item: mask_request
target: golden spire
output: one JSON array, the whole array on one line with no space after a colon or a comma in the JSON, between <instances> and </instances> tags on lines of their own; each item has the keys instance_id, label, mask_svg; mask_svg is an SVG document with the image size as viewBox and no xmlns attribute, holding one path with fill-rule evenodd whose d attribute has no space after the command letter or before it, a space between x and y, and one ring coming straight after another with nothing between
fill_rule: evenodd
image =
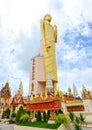
<instances>
[{"instance_id":1,"label":"golden spire","mask_svg":"<svg viewBox=\"0 0 92 130\"><path fill-rule=\"evenodd\" d=\"M41 99L43 99L43 95L42 91L40 95Z\"/></svg>"},{"instance_id":2,"label":"golden spire","mask_svg":"<svg viewBox=\"0 0 92 130\"><path fill-rule=\"evenodd\" d=\"M69 96L72 96L72 92L70 86L68 89Z\"/></svg>"},{"instance_id":3,"label":"golden spire","mask_svg":"<svg viewBox=\"0 0 92 130\"><path fill-rule=\"evenodd\" d=\"M57 92L55 88L54 90L54 96L58 95L57 94Z\"/></svg>"},{"instance_id":4,"label":"golden spire","mask_svg":"<svg viewBox=\"0 0 92 130\"><path fill-rule=\"evenodd\" d=\"M30 97L30 100L33 101L33 93Z\"/></svg>"},{"instance_id":5,"label":"golden spire","mask_svg":"<svg viewBox=\"0 0 92 130\"><path fill-rule=\"evenodd\" d=\"M59 88L57 92L60 98L61 96L62 98L62 94L63 94L61 90Z\"/></svg>"},{"instance_id":6,"label":"golden spire","mask_svg":"<svg viewBox=\"0 0 92 130\"><path fill-rule=\"evenodd\" d=\"M49 97L48 96L46 88L45 91L45 98Z\"/></svg>"}]
</instances>

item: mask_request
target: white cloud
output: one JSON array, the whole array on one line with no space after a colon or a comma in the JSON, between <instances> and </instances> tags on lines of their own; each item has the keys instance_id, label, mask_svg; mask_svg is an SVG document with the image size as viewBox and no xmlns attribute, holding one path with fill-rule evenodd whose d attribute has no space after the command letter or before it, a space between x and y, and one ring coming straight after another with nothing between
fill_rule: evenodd
<instances>
[{"instance_id":1,"label":"white cloud","mask_svg":"<svg viewBox=\"0 0 92 130\"><path fill-rule=\"evenodd\" d=\"M13 35L18 36L20 32L21 31L25 32L28 35L32 34L31 33L32 26L35 24L37 24L37 22L39 19L40 15L42 15L48 8L48 2L42 1L44 0L38 0L40 1L35 0L31 2L30 0L8 0L10 1L4 0L5 1L0 0L0 13L2 21L2 25L3 31L7 32L9 35L8 31L9 31L13 32L10 34ZM39 4L40 3L42 4Z\"/></svg>"},{"instance_id":2,"label":"white cloud","mask_svg":"<svg viewBox=\"0 0 92 130\"><path fill-rule=\"evenodd\" d=\"M62 61L67 61L73 63L79 62L79 61L84 59L86 57L86 53L84 48L80 50L75 50L71 48L70 49L65 51L65 54L63 54L62 59Z\"/></svg>"},{"instance_id":3,"label":"white cloud","mask_svg":"<svg viewBox=\"0 0 92 130\"><path fill-rule=\"evenodd\" d=\"M92 79L91 81L92 73L92 68L87 68L84 70L80 70L77 68L75 68L69 71L58 70L58 74L59 80L58 78L59 83L58 81L58 87L65 92L68 90L65 88L71 87L72 89L73 86L73 84L74 82L79 92L81 92L82 87L83 83L87 88L87 89L91 90L92 88ZM90 73L90 77L89 75Z\"/></svg>"}]
</instances>

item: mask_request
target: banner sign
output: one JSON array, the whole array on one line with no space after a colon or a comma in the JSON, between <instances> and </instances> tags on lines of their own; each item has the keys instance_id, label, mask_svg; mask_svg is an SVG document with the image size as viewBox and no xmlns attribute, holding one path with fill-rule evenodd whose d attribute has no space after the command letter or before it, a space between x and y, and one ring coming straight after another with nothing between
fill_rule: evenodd
<instances>
[{"instance_id":1,"label":"banner sign","mask_svg":"<svg viewBox=\"0 0 92 130\"><path fill-rule=\"evenodd\" d=\"M47 102L37 103L27 105L26 108L27 111L36 110L51 110L55 109L53 110L57 109L61 109L61 104L60 100L56 100L58 101Z\"/></svg>"}]
</instances>

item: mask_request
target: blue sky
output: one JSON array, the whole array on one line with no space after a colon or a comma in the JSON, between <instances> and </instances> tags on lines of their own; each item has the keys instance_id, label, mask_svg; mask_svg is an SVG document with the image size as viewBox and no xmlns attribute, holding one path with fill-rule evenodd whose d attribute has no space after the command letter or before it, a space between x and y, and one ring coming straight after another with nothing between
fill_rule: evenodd
<instances>
[{"instance_id":1,"label":"blue sky","mask_svg":"<svg viewBox=\"0 0 92 130\"><path fill-rule=\"evenodd\" d=\"M3 83L4 85L6 81L9 80L10 86L11 89L13 94L17 91L20 81L24 82L23 83L24 93L25 96L28 92L29 84L30 59L34 56L38 54L39 54L41 36L40 31L40 19L42 19L46 13L50 13L52 16L52 24L56 24L58 29L58 41L56 45L57 62L58 82L57 87L61 89L62 91L66 92L68 87L72 87L74 82L76 86L79 92L80 92L82 88L82 84L84 84L85 85L87 89L92 90L92 34L92 18L91 14L92 10L92 0L52 0L43 0L33 0L35 1L27 0L0 0L0 84L1 88Z\"/></svg>"}]
</instances>

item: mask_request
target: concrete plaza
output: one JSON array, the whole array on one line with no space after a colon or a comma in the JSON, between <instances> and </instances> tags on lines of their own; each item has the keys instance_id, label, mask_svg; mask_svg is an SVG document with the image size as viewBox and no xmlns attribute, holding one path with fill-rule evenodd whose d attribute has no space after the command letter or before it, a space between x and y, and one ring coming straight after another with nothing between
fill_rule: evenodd
<instances>
[{"instance_id":1,"label":"concrete plaza","mask_svg":"<svg viewBox=\"0 0 92 130\"><path fill-rule=\"evenodd\" d=\"M38 128L34 127L32 127L20 126L8 124L3 123L5 124L0 124L0 130L51 130L53 129ZM92 126L88 125L90 126L87 126L83 127L83 130L92 130ZM56 130L54 128L53 130ZM61 130L63 129L58 129Z\"/></svg>"},{"instance_id":2,"label":"concrete plaza","mask_svg":"<svg viewBox=\"0 0 92 130\"><path fill-rule=\"evenodd\" d=\"M14 130L14 125L12 124L7 124L3 123L5 124L0 123L0 130Z\"/></svg>"}]
</instances>

